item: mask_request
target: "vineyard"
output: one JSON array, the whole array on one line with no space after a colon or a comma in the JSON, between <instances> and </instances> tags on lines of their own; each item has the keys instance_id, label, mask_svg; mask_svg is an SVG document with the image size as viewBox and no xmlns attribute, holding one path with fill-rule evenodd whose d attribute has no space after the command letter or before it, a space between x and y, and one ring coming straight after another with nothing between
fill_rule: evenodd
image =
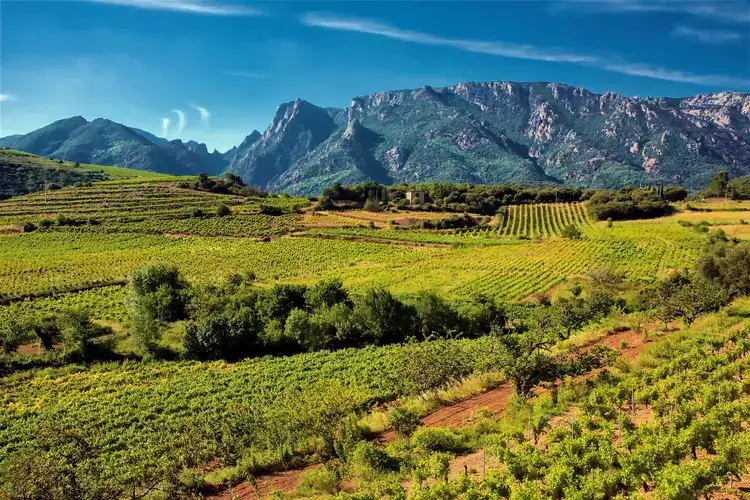
<instances>
[{"instance_id":1,"label":"vineyard","mask_svg":"<svg viewBox=\"0 0 750 500\"><path fill-rule=\"evenodd\" d=\"M517 237L538 238L561 235L564 227L572 225L582 228L590 227L591 223L583 203L572 203L564 204L539 204L513 205L506 207L502 223L496 232L500 235Z\"/></svg>"},{"instance_id":2,"label":"vineyard","mask_svg":"<svg viewBox=\"0 0 750 500\"><path fill-rule=\"evenodd\" d=\"M234 364L220 362L207 364L182 362L105 364L86 369L61 369L15 381L4 381L0 389L0 401L5 409L0 416L0 456L20 460L27 446L42 445L46 435L75 436L88 443L93 452L79 461L80 470L110 478L108 484L130 485L155 476L160 479L170 474L170 468L196 467L218 458L220 463L250 460L256 469L281 465L292 454L310 453L332 432L341 415L360 414L375 405L421 390L410 375L409 364L418 357L429 359L434 368L443 365L452 369L433 381L436 386L483 369L485 340L428 342L417 346L371 348L279 358L256 359ZM252 439L244 430L252 427Z\"/></svg>"},{"instance_id":3,"label":"vineyard","mask_svg":"<svg viewBox=\"0 0 750 500\"><path fill-rule=\"evenodd\" d=\"M101 182L88 187L70 187L46 193L37 193L0 202L0 226L19 226L25 223L40 225L52 223L45 231L113 233L141 233L148 234L181 233L222 236L260 236L287 232L295 227L299 218L294 212L309 203L306 199L282 197L254 198L216 194L178 188L177 183L163 176L146 179ZM271 207L288 213L278 216L261 213L261 206ZM70 218L70 223L62 226L53 222L60 215ZM216 210L221 206L227 206L231 215L219 217Z\"/></svg>"},{"instance_id":4,"label":"vineyard","mask_svg":"<svg viewBox=\"0 0 750 500\"><path fill-rule=\"evenodd\" d=\"M175 179L105 181L0 201L0 225L13 228L0 235L0 325L16 325L29 318L44 326L45 316L60 316L59 329L69 328L70 309L86 310L97 323L115 327L91 343L113 345L112 357L92 364L67 360L67 337L58 352L41 352L53 361L26 372L34 354L3 353L7 376L0 380L0 445L2 486L35 497L35 488L58 492L59 484L28 483L35 473L74 459L80 484L137 497L150 485L179 484L181 489L209 469L242 471L240 482L252 474L305 465L326 456L347 456L346 439L361 439L361 418L376 407L437 390L470 375L506 367L496 359L497 346L489 336L353 349L323 328L345 328L351 315L359 326L387 300L367 289L381 287L397 295L392 310L424 312L437 303L435 315L459 311L455 325L466 326L475 311L494 311L484 299L506 304L513 314L526 314L528 304L509 305L558 287L566 295L595 268L624 280L623 287L642 290L675 271L691 267L706 246L708 230L720 227L743 227L743 211L685 212L655 220L592 222L582 203L512 205L495 218L474 216L473 226L430 230L439 219L469 220L462 215L434 212L395 212L335 211L313 214L306 199L281 196L243 197L179 188ZM747 362L729 358L739 352L740 342L723 334L711 341L678 349L686 374L674 375L674 363L656 353L651 371L628 373L598 389L586 386L592 397L566 385L553 417L571 409L590 413L597 422L610 417L597 402L605 400L623 414L625 387L630 389L632 405L651 406L660 418L669 403L652 390L660 373L675 377L663 390L704 379L727 385L727 397L738 392L733 381L716 373L733 374ZM170 264L193 288L184 288L185 311L217 310L210 320L188 315L164 320L159 326L178 348L161 358L141 357L130 345L138 329L131 296L138 270L152 264ZM226 324L258 342L243 345L254 358L235 363L180 361L174 359L217 359L184 355L210 343L216 325ZM504 448L496 446L511 433L494 437L492 452L505 463L522 463L516 450L527 450L550 481L555 478L556 447L534 451L526 441ZM306 305L320 300L318 284L337 284L351 294L336 303L313 307L293 305L294 294L302 294ZM329 335L336 351L279 351L290 338L306 347L309 331ZM589 428L596 443L611 442L611 424ZM631 435L637 446L651 447L652 426ZM415 294L432 290L453 304L446 308L426 296L413 303ZM525 476L503 477L508 490L528 488ZM717 429L719 451L734 430L732 422ZM543 497L585 486L580 481L539 495ZM582 476L601 479L609 468L588 468ZM695 386L692 391L708 401L714 396L706 385ZM583 311L594 311L596 294L583 297ZM159 301L171 292L161 286L146 297ZM725 316L715 316L723 331L737 331ZM661 492L668 483L660 475L647 478ZM447 460L446 456L432 457L430 448L414 455L431 460ZM464 330L451 329L438 338L462 337ZM714 420L711 408L700 407L695 414ZM743 398L733 396L731 403L744 412ZM375 336L363 328L362 346ZM62 458L49 452L55 449L71 450ZM435 339L434 331L420 330L425 339ZM696 364L703 356L714 360L707 366ZM672 452L689 459L684 447ZM674 473L661 465L658 474ZM409 329L397 342L412 337ZM194 350L186 348L189 333Z\"/></svg>"}]
</instances>

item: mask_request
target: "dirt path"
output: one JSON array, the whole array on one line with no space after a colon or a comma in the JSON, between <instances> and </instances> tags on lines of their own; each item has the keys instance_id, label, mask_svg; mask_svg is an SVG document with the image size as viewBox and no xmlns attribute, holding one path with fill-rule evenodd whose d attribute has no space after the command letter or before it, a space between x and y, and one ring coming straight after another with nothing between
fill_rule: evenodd
<instances>
[{"instance_id":1,"label":"dirt path","mask_svg":"<svg viewBox=\"0 0 750 500\"><path fill-rule=\"evenodd\" d=\"M501 416L514 393L512 386L506 383L491 390L452 404L438 408L421 419L421 425L428 427L466 427L472 424L467 419L480 409L487 409L496 417ZM629 361L635 360L651 341L642 333L627 330L622 332L615 332L593 341L581 349L585 351L596 345L604 345L617 350ZM301 469L296 469L257 478L256 484L262 498L266 498L274 490L289 493L295 491L300 485L302 473L321 465L316 465ZM482 462L483 453L480 451L457 458L451 463L451 473L456 475L465 471L464 467L473 470L471 474L476 476L482 470L479 466ZM254 488L246 482L234 488L234 498L229 490L207 498L228 500L232 498L249 499L259 498ZM378 443L386 444L396 439L396 433L391 429L378 435L375 439ZM584 378L593 376L593 372Z\"/></svg>"},{"instance_id":2,"label":"dirt path","mask_svg":"<svg viewBox=\"0 0 750 500\"><path fill-rule=\"evenodd\" d=\"M275 491L279 491L287 493L295 491L301 485L301 477L303 473L322 466L318 464L306 467L302 469L295 469L277 473L265 475L257 478L254 486L249 483L242 483L232 489L221 492L214 495L207 495L205 498L219 500L255 500L269 497Z\"/></svg>"}]
</instances>

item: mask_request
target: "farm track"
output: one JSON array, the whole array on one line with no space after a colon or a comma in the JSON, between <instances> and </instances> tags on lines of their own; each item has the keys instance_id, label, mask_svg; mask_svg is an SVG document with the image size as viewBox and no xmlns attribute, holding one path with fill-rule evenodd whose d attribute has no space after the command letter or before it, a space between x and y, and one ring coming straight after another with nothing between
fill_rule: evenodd
<instances>
[{"instance_id":1,"label":"farm track","mask_svg":"<svg viewBox=\"0 0 750 500\"><path fill-rule=\"evenodd\" d=\"M423 427L467 427L471 425L468 419L478 410L487 409L496 417L501 416L514 395L514 390L510 384L505 383L493 389L439 408L429 413L420 420ZM255 487L248 483L243 483L230 490L206 496L207 499L220 500L240 499L244 500L268 498L274 490L289 493L294 491L301 485L301 474L321 465L317 464L300 469L294 469L256 477ZM651 341L642 333L627 330L622 332L614 332L581 346L583 352L597 345L604 345L620 351L622 357L630 361L634 361ZM396 439L396 431L388 430L377 435L374 440L381 444L386 444ZM467 457L472 457L471 463L476 462L480 451L469 455L456 457L452 464L452 471L457 467L463 470L463 463ZM577 378L582 381L593 376L601 370L594 370L588 374Z\"/></svg>"}]
</instances>

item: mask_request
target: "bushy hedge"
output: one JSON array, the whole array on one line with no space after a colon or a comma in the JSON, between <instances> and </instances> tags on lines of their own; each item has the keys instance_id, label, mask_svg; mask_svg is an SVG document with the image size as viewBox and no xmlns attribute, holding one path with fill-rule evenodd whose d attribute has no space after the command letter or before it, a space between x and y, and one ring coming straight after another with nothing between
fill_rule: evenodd
<instances>
[{"instance_id":1,"label":"bushy hedge","mask_svg":"<svg viewBox=\"0 0 750 500\"><path fill-rule=\"evenodd\" d=\"M597 191L588 201L588 209L591 216L597 220L604 220L611 219L616 220L649 218L664 215L668 209L668 203L655 192L647 189L624 188L618 191Z\"/></svg>"}]
</instances>

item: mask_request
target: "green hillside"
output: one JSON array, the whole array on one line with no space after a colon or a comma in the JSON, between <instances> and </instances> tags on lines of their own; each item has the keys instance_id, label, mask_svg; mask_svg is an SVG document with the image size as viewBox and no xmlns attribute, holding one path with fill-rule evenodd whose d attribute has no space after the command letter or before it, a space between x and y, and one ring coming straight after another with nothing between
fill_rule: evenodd
<instances>
[{"instance_id":1,"label":"green hillside","mask_svg":"<svg viewBox=\"0 0 750 500\"><path fill-rule=\"evenodd\" d=\"M54 190L61 187L98 181L132 179L148 179L169 178L162 174L117 167L81 164L43 157L11 149L0 149L0 177L3 181L0 187L0 199L36 192L44 190L45 183L49 184L48 189Z\"/></svg>"}]
</instances>

